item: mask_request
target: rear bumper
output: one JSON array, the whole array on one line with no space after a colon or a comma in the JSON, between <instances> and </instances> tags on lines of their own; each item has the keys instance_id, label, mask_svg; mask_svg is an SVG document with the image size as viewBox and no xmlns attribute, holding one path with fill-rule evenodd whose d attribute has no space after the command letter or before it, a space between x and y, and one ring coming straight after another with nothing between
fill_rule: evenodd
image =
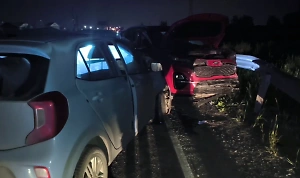
<instances>
[{"instance_id":1,"label":"rear bumper","mask_svg":"<svg viewBox=\"0 0 300 178\"><path fill-rule=\"evenodd\" d=\"M34 170L34 166L45 167L49 170L51 177L56 177L58 178L62 177L65 161L66 159L64 155L69 155L67 154L61 154L59 153L63 153L62 149L58 154L58 151L54 149L55 144L55 140L52 139L47 141L37 144L25 147L14 149L12 150L0 151L0 178L37 178ZM61 167L61 170L56 168ZM56 158L60 157L60 159Z\"/></svg>"}]
</instances>

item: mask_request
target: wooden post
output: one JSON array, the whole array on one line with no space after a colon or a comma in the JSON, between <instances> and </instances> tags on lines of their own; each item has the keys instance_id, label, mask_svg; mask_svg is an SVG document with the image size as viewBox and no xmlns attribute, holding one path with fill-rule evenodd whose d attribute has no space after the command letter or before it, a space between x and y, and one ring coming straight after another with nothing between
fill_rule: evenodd
<instances>
[{"instance_id":1,"label":"wooden post","mask_svg":"<svg viewBox=\"0 0 300 178\"><path fill-rule=\"evenodd\" d=\"M261 80L258 93L256 98L256 102L254 110L254 111L257 115L259 113L264 102L264 99L270 83L271 77L271 75L267 74L266 76L265 74Z\"/></svg>"}]
</instances>

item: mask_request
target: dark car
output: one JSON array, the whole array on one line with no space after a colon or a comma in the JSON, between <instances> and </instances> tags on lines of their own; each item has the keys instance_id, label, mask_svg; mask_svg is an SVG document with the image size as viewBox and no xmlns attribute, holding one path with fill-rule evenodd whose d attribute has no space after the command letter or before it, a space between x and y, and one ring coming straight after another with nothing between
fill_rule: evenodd
<instances>
[{"instance_id":1,"label":"dark car","mask_svg":"<svg viewBox=\"0 0 300 178\"><path fill-rule=\"evenodd\" d=\"M153 26L147 27L132 27L123 32L122 35L135 43L137 48L153 58L158 59L163 66L165 78L170 91L174 95L187 95L196 98L205 98L216 95L230 93L237 89L238 85L238 77L236 71L236 57L235 52L225 49L218 48L220 43L224 37L226 28L229 22L228 17L218 14L210 14L201 14L193 15L178 21L173 24L164 31L162 27L153 28Z\"/></svg>"}]
</instances>

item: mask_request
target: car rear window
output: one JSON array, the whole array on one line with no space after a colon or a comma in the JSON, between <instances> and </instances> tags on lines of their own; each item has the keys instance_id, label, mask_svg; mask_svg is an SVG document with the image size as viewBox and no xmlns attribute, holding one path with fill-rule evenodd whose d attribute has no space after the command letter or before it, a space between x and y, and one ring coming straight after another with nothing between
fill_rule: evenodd
<instances>
[{"instance_id":1,"label":"car rear window","mask_svg":"<svg viewBox=\"0 0 300 178\"><path fill-rule=\"evenodd\" d=\"M49 59L33 55L21 54L0 54L0 100L26 100L31 98L43 92L45 85L49 64Z\"/></svg>"}]
</instances>

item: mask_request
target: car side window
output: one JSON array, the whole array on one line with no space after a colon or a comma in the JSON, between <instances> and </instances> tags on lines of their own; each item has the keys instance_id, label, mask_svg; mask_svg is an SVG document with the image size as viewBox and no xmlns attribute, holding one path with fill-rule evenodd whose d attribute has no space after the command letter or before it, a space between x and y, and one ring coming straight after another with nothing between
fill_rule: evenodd
<instances>
[{"instance_id":1,"label":"car side window","mask_svg":"<svg viewBox=\"0 0 300 178\"><path fill-rule=\"evenodd\" d=\"M142 73L143 69L143 67L141 64L133 54L128 48L122 45L118 44L117 46L121 54L120 55L119 54L115 46L113 45L109 45L109 48L115 60L119 60L121 57L119 56L121 55L124 60L127 69L127 73L130 74L137 74ZM121 66L120 64L119 67ZM121 68L120 70L122 70Z\"/></svg>"},{"instance_id":2,"label":"car side window","mask_svg":"<svg viewBox=\"0 0 300 178\"><path fill-rule=\"evenodd\" d=\"M85 80L101 80L111 78L113 77L113 73L110 66L101 49L100 45L87 45L80 47L77 51L77 78Z\"/></svg>"},{"instance_id":3,"label":"car side window","mask_svg":"<svg viewBox=\"0 0 300 178\"><path fill-rule=\"evenodd\" d=\"M151 41L147 34L144 32L141 34L141 44L143 47L150 48L151 46Z\"/></svg>"},{"instance_id":4,"label":"car side window","mask_svg":"<svg viewBox=\"0 0 300 178\"><path fill-rule=\"evenodd\" d=\"M145 71L146 72L152 72L151 65L151 64L153 61L153 59L148 56L143 55L141 59L142 59L142 64L144 65Z\"/></svg>"}]
</instances>

